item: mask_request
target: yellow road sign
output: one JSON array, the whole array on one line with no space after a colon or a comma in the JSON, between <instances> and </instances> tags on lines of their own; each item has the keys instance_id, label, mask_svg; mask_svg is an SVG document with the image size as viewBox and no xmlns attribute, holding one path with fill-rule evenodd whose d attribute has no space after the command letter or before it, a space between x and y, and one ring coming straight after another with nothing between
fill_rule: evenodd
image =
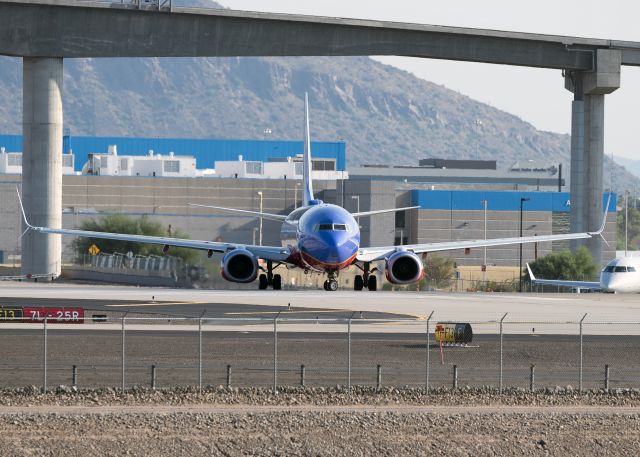
<instances>
[{"instance_id":1,"label":"yellow road sign","mask_svg":"<svg viewBox=\"0 0 640 457\"><path fill-rule=\"evenodd\" d=\"M100 253L100 249L94 244L93 244L89 247L88 252L93 256L95 256L99 254Z\"/></svg>"}]
</instances>

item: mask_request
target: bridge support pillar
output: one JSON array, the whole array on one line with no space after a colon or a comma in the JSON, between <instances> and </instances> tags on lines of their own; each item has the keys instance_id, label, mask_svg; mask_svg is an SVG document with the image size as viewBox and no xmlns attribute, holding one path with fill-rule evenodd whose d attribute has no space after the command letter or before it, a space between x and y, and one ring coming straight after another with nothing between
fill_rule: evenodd
<instances>
[{"instance_id":1,"label":"bridge support pillar","mask_svg":"<svg viewBox=\"0 0 640 457\"><path fill-rule=\"evenodd\" d=\"M571 232L598 231L603 215L603 193L604 133L604 106L605 96L620 87L621 51L603 49L594 52L594 70L590 72L566 72L565 77L565 87L575 94L572 106L570 192L570 202ZM571 246L573 250L585 244L590 251L596 264L602 264L601 238L597 237L585 240L573 240Z\"/></svg>"},{"instance_id":2,"label":"bridge support pillar","mask_svg":"<svg viewBox=\"0 0 640 457\"><path fill-rule=\"evenodd\" d=\"M24 58L23 60L23 128L22 193L26 216L32 225L61 228L62 159L63 112L62 108L63 58ZM61 242L60 235L46 235L29 232L22 239L22 274L43 274L58 276L61 271Z\"/></svg>"}]
</instances>

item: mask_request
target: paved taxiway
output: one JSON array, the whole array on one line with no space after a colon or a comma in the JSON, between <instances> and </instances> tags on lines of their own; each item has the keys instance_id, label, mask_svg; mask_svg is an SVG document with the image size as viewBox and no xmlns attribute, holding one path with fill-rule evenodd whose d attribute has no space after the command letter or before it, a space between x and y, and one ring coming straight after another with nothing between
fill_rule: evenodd
<instances>
[{"instance_id":1,"label":"paved taxiway","mask_svg":"<svg viewBox=\"0 0 640 457\"><path fill-rule=\"evenodd\" d=\"M349 317L371 319L378 318L423 319L433 311L433 321L473 322L475 333L497 333L498 322L506 312L510 333L535 333L577 334L576 323L586 314L585 329L592 334L615 334L640 335L640 295L606 294L500 294L466 293L366 292L340 291L332 293L313 290L299 291L193 290L58 284L9 283L0 285L0 305L23 304L80 306L101 311L110 311L115 316L126 312L198 317L205 313L207 318L231 318L242 319L259 318L272 319L277 315L282 319L303 318L318 319L345 318ZM401 326L385 325L366 329L385 332L422 331L423 324L405 324ZM323 325L320 331L337 331ZM616 325L600 325L603 323L616 323ZM292 331L302 329L289 327Z\"/></svg>"}]
</instances>

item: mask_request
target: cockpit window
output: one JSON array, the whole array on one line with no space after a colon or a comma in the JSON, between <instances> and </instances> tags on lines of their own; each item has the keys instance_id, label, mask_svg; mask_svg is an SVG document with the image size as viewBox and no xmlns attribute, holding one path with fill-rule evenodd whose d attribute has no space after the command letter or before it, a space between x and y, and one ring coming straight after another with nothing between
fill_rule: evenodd
<instances>
[{"instance_id":1,"label":"cockpit window","mask_svg":"<svg viewBox=\"0 0 640 457\"><path fill-rule=\"evenodd\" d=\"M316 226L316 231L349 231L349 228L347 224L339 224L321 223Z\"/></svg>"},{"instance_id":2,"label":"cockpit window","mask_svg":"<svg viewBox=\"0 0 640 457\"><path fill-rule=\"evenodd\" d=\"M616 266L614 270L614 272L618 273L619 272L627 272L627 267L623 266Z\"/></svg>"},{"instance_id":3,"label":"cockpit window","mask_svg":"<svg viewBox=\"0 0 640 457\"><path fill-rule=\"evenodd\" d=\"M603 271L609 273L615 272L614 271L614 266L609 265L605 267Z\"/></svg>"},{"instance_id":4,"label":"cockpit window","mask_svg":"<svg viewBox=\"0 0 640 457\"><path fill-rule=\"evenodd\" d=\"M627 266L627 271L630 272L636 272L636 271L635 267L629 266L628 268Z\"/></svg>"}]
</instances>

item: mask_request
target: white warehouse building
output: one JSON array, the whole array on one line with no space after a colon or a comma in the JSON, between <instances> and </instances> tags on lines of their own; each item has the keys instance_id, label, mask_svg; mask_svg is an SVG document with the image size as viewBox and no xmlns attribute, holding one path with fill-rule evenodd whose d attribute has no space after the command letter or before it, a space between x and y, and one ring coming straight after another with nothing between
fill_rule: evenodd
<instances>
[{"instance_id":1,"label":"white warehouse building","mask_svg":"<svg viewBox=\"0 0 640 457\"><path fill-rule=\"evenodd\" d=\"M22 174L22 152L8 152L4 147L0 147L0 174ZM62 173L65 175L70 175L74 174L74 157L72 153L62 155Z\"/></svg>"},{"instance_id":2,"label":"white warehouse building","mask_svg":"<svg viewBox=\"0 0 640 457\"><path fill-rule=\"evenodd\" d=\"M255 161L245 161L241 154L236 161L215 161L215 176L222 178L276 179L297 179L299 180L303 178L303 170L302 155L280 159L271 159L267 162ZM335 180L348 178L348 172L336 170L336 159L312 158L312 178L315 180Z\"/></svg>"},{"instance_id":3,"label":"white warehouse building","mask_svg":"<svg viewBox=\"0 0 640 457\"><path fill-rule=\"evenodd\" d=\"M89 158L83 167L81 174L111 176L134 176L183 177L194 177L198 176L196 169L196 159L192 156L175 156L172 151L167 155L154 154L151 149L146 156L118 156L116 145L109 145L107 153L95 153L89 154Z\"/></svg>"}]
</instances>

